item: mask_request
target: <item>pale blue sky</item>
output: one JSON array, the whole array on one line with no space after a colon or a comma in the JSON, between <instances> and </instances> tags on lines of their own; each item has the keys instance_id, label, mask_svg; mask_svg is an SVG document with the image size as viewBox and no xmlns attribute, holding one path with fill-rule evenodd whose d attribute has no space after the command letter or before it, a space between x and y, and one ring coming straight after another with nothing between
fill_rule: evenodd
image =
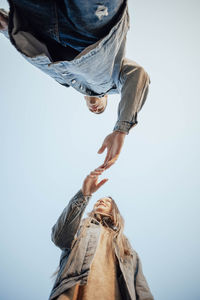
<instances>
[{"instance_id":1,"label":"pale blue sky","mask_svg":"<svg viewBox=\"0 0 200 300\"><path fill-rule=\"evenodd\" d=\"M128 34L127 49L127 56L141 64L150 73L151 83L149 97L138 118L139 122L126 138L125 145L118 161L105 175L110 180L91 200L87 212L100 196L111 195L115 199L126 221L125 231L134 248L141 256L144 271L156 300L200 300L200 262L199 197L200 193L199 180L200 167L199 158L200 99L199 94L200 43L199 38L200 20L199 16L200 4L199 0L147 1L130 1L131 29ZM1 242L0 255L1 274L0 289L0 300L43 300L48 298L53 282L50 278L59 261L60 250L54 246L50 239L51 228L68 201L79 189L85 176L103 161L105 155L98 155L97 151L106 135L112 131L116 120L119 95L110 97L106 113L99 115L94 115L87 110L82 96L72 89L66 89L25 61L4 36L0 35L0 138L1 142L0 153ZM8 8L7 2L0 0L0 7Z\"/></svg>"}]
</instances>

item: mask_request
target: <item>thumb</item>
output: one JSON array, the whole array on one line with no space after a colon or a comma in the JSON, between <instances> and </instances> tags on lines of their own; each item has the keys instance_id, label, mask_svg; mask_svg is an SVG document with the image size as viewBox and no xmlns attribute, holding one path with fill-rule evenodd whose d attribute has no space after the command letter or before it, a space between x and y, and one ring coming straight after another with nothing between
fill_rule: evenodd
<instances>
[{"instance_id":1,"label":"thumb","mask_svg":"<svg viewBox=\"0 0 200 300\"><path fill-rule=\"evenodd\" d=\"M106 146L104 142L100 148L97 153L99 154L103 153L106 148Z\"/></svg>"}]
</instances>

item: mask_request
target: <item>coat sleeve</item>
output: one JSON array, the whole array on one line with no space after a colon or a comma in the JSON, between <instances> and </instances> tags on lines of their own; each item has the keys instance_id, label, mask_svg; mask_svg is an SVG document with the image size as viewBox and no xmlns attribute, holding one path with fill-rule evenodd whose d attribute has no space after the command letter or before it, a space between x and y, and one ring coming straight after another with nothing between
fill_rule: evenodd
<instances>
[{"instance_id":1,"label":"coat sleeve","mask_svg":"<svg viewBox=\"0 0 200 300\"><path fill-rule=\"evenodd\" d=\"M53 227L52 230L52 240L56 246L57 246L62 250L66 249L67 248L71 248L71 245L75 235L76 234L80 224L82 216L90 198L91 197L84 197L81 190L70 200L70 201L66 207L61 214L56 223Z\"/></svg>"},{"instance_id":2,"label":"coat sleeve","mask_svg":"<svg viewBox=\"0 0 200 300\"><path fill-rule=\"evenodd\" d=\"M145 277L142 270L142 266L141 261L137 253L137 264L135 274L135 281L136 299L139 300L154 300L154 299L153 295L152 295L149 287Z\"/></svg>"},{"instance_id":3,"label":"coat sleeve","mask_svg":"<svg viewBox=\"0 0 200 300\"><path fill-rule=\"evenodd\" d=\"M121 100L118 107L118 119L114 127L114 131L122 131L128 134L130 129L137 124L137 114L141 109L147 97L150 80L148 75L144 69L139 65L133 61L126 58L124 58L119 76L120 87L121 93Z\"/></svg>"}]
</instances>

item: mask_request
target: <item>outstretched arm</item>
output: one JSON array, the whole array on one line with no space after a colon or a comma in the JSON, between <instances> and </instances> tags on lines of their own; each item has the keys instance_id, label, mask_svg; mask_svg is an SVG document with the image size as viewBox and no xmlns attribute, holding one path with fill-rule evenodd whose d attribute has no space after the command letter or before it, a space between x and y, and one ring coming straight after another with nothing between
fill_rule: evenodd
<instances>
[{"instance_id":1,"label":"outstretched arm","mask_svg":"<svg viewBox=\"0 0 200 300\"><path fill-rule=\"evenodd\" d=\"M85 197L80 189L70 201L66 207L61 214L56 223L53 227L52 230L52 240L56 246L57 246L63 250L67 248L71 248L71 244L78 229L82 216L87 205L90 197Z\"/></svg>"},{"instance_id":2,"label":"outstretched arm","mask_svg":"<svg viewBox=\"0 0 200 300\"><path fill-rule=\"evenodd\" d=\"M102 166L108 169L118 158L124 142L125 137L129 132L130 129L137 124L137 115L144 103L146 99L148 92L148 88L150 81L149 77L145 70L140 66L134 62L130 60L125 58L123 61L119 78L121 93L121 100L118 107L118 119L114 128L114 131L106 137L101 147L97 153L102 154L107 147L107 153L106 157Z\"/></svg>"},{"instance_id":3,"label":"outstretched arm","mask_svg":"<svg viewBox=\"0 0 200 300\"><path fill-rule=\"evenodd\" d=\"M63 250L67 248L71 248L72 241L73 241L76 234L80 225L81 220L82 216L92 194L98 190L108 179L104 179L98 183L98 176L100 176L104 170L99 168L90 173L85 179L83 183L82 189L72 198L66 208L65 208L55 224L52 229L52 240L55 244L57 246Z\"/></svg>"},{"instance_id":4,"label":"outstretched arm","mask_svg":"<svg viewBox=\"0 0 200 300\"><path fill-rule=\"evenodd\" d=\"M114 131L120 131L124 132L128 134L130 129L137 124L137 117L138 113L141 109L147 97L150 80L148 75L144 69L135 62L125 58L123 61L120 74L119 81L121 85L121 100L118 107L118 119L114 128Z\"/></svg>"}]
</instances>

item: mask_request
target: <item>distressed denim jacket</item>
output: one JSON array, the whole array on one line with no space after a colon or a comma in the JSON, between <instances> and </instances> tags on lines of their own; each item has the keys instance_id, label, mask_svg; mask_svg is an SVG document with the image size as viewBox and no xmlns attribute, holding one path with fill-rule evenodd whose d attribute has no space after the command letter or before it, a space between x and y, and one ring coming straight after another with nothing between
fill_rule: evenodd
<instances>
[{"instance_id":1,"label":"distressed denim jacket","mask_svg":"<svg viewBox=\"0 0 200 300\"><path fill-rule=\"evenodd\" d=\"M78 240L78 248L74 242L74 238L80 233L81 220L85 209L89 201L90 197L84 197L81 190L71 199L71 200L58 219L57 223L52 227L52 240L62 251L60 262L59 270L49 299L52 300L56 298L66 290L78 283L82 285L87 283L87 279L92 261L94 256L100 235L101 226L97 221L91 222L88 226L85 234ZM115 254L119 263L120 273L118 279L119 285L123 300L153 300L153 297L143 274L140 260L137 253L132 249L131 255L127 256L122 260L119 254L119 250L116 242L114 245Z\"/></svg>"},{"instance_id":2,"label":"distressed denim jacket","mask_svg":"<svg viewBox=\"0 0 200 300\"><path fill-rule=\"evenodd\" d=\"M70 61L52 61L46 45L37 39L29 32L24 29L17 9L10 0L9 29L9 37L12 43L23 56L28 61L52 77L62 85L67 87L71 86L79 92L85 95L94 96L102 96L106 94L121 93L121 99L118 108L118 119L115 125L114 130L125 132L128 134L129 130L137 123L137 114L142 107L146 99L150 80L148 75L144 69L136 63L126 58L125 53L126 35L129 28L129 17L128 13L127 0L124 1L124 6L118 21L106 36L94 44L84 49L80 54ZM2 31L2 32L8 37L8 31Z\"/></svg>"}]
</instances>

